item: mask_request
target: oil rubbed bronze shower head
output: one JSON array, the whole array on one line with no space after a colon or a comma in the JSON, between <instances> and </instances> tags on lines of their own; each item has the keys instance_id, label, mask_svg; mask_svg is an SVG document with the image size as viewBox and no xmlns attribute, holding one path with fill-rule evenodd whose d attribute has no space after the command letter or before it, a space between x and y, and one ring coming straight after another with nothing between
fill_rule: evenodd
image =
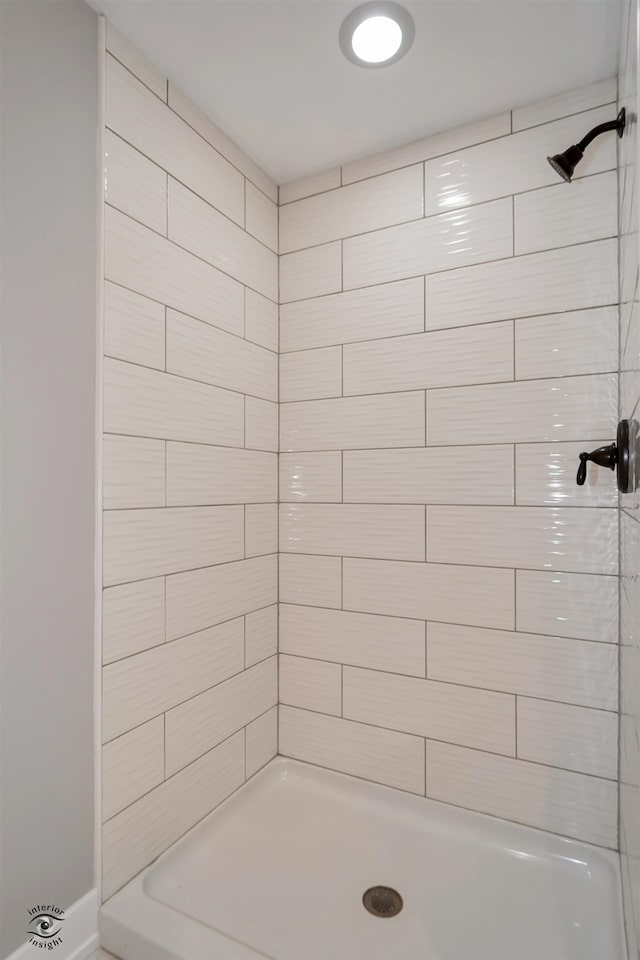
<instances>
[{"instance_id":1,"label":"oil rubbed bronze shower head","mask_svg":"<svg viewBox=\"0 0 640 960\"><path fill-rule=\"evenodd\" d=\"M587 133L585 137L576 145L572 145L562 153L547 157L548 161L555 171L567 182L571 182L576 167L582 158L587 147L596 137L603 133L615 130L621 138L625 128L625 111L623 107L615 120L599 124Z\"/></svg>"}]
</instances>

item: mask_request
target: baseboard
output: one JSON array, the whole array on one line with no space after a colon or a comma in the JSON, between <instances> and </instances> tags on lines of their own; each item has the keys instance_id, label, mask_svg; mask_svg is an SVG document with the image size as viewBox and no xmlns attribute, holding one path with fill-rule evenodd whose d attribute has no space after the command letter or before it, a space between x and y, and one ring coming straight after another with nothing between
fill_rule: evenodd
<instances>
[{"instance_id":1,"label":"baseboard","mask_svg":"<svg viewBox=\"0 0 640 960\"><path fill-rule=\"evenodd\" d=\"M99 945L97 922L99 904L98 891L94 888L64 911L64 918L60 943L47 950L45 940L41 948L28 941L11 954L6 960L33 960L47 956L54 960L87 960ZM29 920L25 916L25 927Z\"/></svg>"}]
</instances>

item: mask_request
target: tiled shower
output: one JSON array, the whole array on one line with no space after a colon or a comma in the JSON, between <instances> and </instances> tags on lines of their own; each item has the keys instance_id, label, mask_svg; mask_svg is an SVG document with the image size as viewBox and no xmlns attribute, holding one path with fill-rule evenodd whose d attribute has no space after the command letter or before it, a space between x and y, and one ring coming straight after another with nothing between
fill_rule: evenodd
<instances>
[{"instance_id":1,"label":"tiled shower","mask_svg":"<svg viewBox=\"0 0 640 960\"><path fill-rule=\"evenodd\" d=\"M637 171L638 3L624 0L619 75L279 186L109 22L101 22L100 224L99 305L100 639L97 887L102 904L123 893L154 862L238 791L237 804L277 756L384 788L399 804L434 801L619 854L628 960L640 958L640 502L637 492L619 496L613 474L590 463L585 486L575 484L580 452L612 442L619 419L640 420L640 333ZM625 136L601 136L590 148L567 185L545 160L623 108L628 112Z\"/></svg>"},{"instance_id":2,"label":"tiled shower","mask_svg":"<svg viewBox=\"0 0 640 960\"><path fill-rule=\"evenodd\" d=\"M596 142L569 188L539 159L635 100L635 48L629 51L619 93L613 78L279 188L112 28L107 32L104 391L103 897L112 894L279 752L312 764L614 849L618 846L618 516L622 533L622 688L635 667L635 623L624 602L635 603L635 496L618 507L615 485L604 470L592 472L584 489L575 485L578 452L610 441L618 418L618 196L621 205L622 416L637 403L637 217L634 187L635 129L623 142L619 177L614 137ZM630 904L637 871L637 805L637 696L622 714L621 839ZM638 921L628 906L628 931Z\"/></svg>"},{"instance_id":3,"label":"tiled shower","mask_svg":"<svg viewBox=\"0 0 640 960\"><path fill-rule=\"evenodd\" d=\"M609 116L616 104L616 80L503 115L282 189L279 209L266 178L245 165L246 176L216 151L219 134L179 98L162 78L146 74L112 33L107 68L105 367L104 689L106 893L115 889L221 797L205 798L172 828L131 849L131 837L167 795L181 797L200 767L224 763L227 793L276 753L276 517L278 248L280 255L280 753L416 793L425 795L615 848L617 828L617 494L602 470L582 489L574 485L578 451L607 442L617 422L617 146L611 137L596 144L570 189L539 158Z\"/></svg>"}]
</instances>

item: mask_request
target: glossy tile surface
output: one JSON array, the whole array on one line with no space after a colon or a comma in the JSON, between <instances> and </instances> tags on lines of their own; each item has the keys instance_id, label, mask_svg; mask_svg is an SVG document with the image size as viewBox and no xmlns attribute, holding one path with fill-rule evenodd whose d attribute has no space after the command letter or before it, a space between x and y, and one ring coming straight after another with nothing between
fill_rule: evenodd
<instances>
[{"instance_id":1,"label":"glossy tile surface","mask_svg":"<svg viewBox=\"0 0 640 960\"><path fill-rule=\"evenodd\" d=\"M283 404L280 411L280 450L285 451L302 451L390 447L419 446L423 444L425 420L424 393L416 392L394 394Z\"/></svg>"},{"instance_id":2,"label":"glossy tile surface","mask_svg":"<svg viewBox=\"0 0 640 960\"><path fill-rule=\"evenodd\" d=\"M298 671L287 702L298 713L294 755L362 776L355 758L324 749L317 727L342 729L345 739L361 726L427 740L427 792L430 744L458 752L458 779L434 764L434 795L531 824L616 844L618 499L610 471L591 470L585 487L575 485L579 453L609 442L618 420L617 178L615 137L596 141L569 187L558 180L545 157L615 111L616 82L609 80L353 163L282 191L281 236L288 252L281 258L280 369L280 646L288 672ZM623 384L634 406L631 370L640 370L640 338L630 339ZM424 165L425 217L410 207L419 165ZM630 329L634 282L622 284L624 329ZM336 668L342 666L339 718ZM385 764L376 778L391 783Z\"/></svg>"},{"instance_id":3,"label":"glossy tile surface","mask_svg":"<svg viewBox=\"0 0 640 960\"><path fill-rule=\"evenodd\" d=\"M424 283L421 277L320 297L282 306L280 312L281 352L286 352L336 344L347 343L420 332L424 329Z\"/></svg>"},{"instance_id":4,"label":"glossy tile surface","mask_svg":"<svg viewBox=\"0 0 640 960\"><path fill-rule=\"evenodd\" d=\"M513 246L512 206L508 199L489 204L482 204L461 212L451 212L347 239L343 243L343 262L344 288L347 289L463 267L473 263L494 260L511 255Z\"/></svg>"},{"instance_id":5,"label":"glossy tile surface","mask_svg":"<svg viewBox=\"0 0 640 960\"><path fill-rule=\"evenodd\" d=\"M109 897L271 759L277 751L277 695L278 305L278 190L271 178L108 24L106 73L103 423L101 488L104 509L102 538L103 620L102 651L103 817L102 892ZM121 947L114 954L126 957L130 948Z\"/></svg>"},{"instance_id":6,"label":"glossy tile surface","mask_svg":"<svg viewBox=\"0 0 640 960\"><path fill-rule=\"evenodd\" d=\"M425 560L424 510L422 506L397 505L379 506L348 504L294 504L280 507L280 548L286 552L307 552L313 554L415 560Z\"/></svg>"},{"instance_id":7,"label":"glossy tile surface","mask_svg":"<svg viewBox=\"0 0 640 960\"><path fill-rule=\"evenodd\" d=\"M557 183L557 175L546 161L547 156L557 150L557 143L575 143L584 135L583 131L610 119L611 110L607 107L600 107L582 114L561 119L517 133L508 138L479 145L429 161L426 165L426 214L485 202L498 197L514 194ZM577 178L616 168L615 140L601 138L593 146L576 173Z\"/></svg>"},{"instance_id":8,"label":"glossy tile surface","mask_svg":"<svg viewBox=\"0 0 640 960\"><path fill-rule=\"evenodd\" d=\"M345 395L356 395L489 382L507 381L513 379L513 325L508 322L475 326L470 328L430 332L416 335L348 345L343 348L343 391Z\"/></svg>"},{"instance_id":9,"label":"glossy tile surface","mask_svg":"<svg viewBox=\"0 0 640 960\"><path fill-rule=\"evenodd\" d=\"M431 678L546 699L609 710L617 709L617 650L616 645L525 634L515 634L500 630L487 630L469 626L429 623L427 631L427 676Z\"/></svg>"},{"instance_id":10,"label":"glossy tile surface","mask_svg":"<svg viewBox=\"0 0 640 960\"><path fill-rule=\"evenodd\" d=\"M108 356L163 370L165 366L165 309L163 305L115 284L106 281L104 291L104 353Z\"/></svg>"},{"instance_id":11,"label":"glossy tile surface","mask_svg":"<svg viewBox=\"0 0 640 960\"><path fill-rule=\"evenodd\" d=\"M462 555L468 564L591 573L616 574L618 569L617 542L617 516L615 510L586 511L560 508L496 507L459 507L433 506L427 508L427 526L428 530L427 559L437 563L455 563Z\"/></svg>"},{"instance_id":12,"label":"glossy tile surface","mask_svg":"<svg viewBox=\"0 0 640 960\"><path fill-rule=\"evenodd\" d=\"M294 250L315 246L336 239L380 229L395 224L420 218L423 214L423 165L416 165L338 190L329 191L282 207L280 214L280 253L285 254Z\"/></svg>"},{"instance_id":13,"label":"glossy tile surface","mask_svg":"<svg viewBox=\"0 0 640 960\"><path fill-rule=\"evenodd\" d=\"M108 781L104 889L114 891L268 761L275 751L420 795L432 796L609 846L616 843L618 649L617 642L617 502L609 474L595 471L584 488L575 487L576 455L613 437L618 414L616 192L621 198L624 241L621 262L623 404L633 404L637 361L633 154L623 140L617 181L614 138L601 138L590 150L572 187L558 183L544 156L611 112L616 89L609 81L469 125L279 188L235 144L121 38L111 32L107 87L104 506L104 724ZM632 828L624 825L637 768L632 711L623 717L623 841L633 849ZM636 497L622 503L623 572L635 551ZM633 637L634 575L623 578L622 639ZM623 698L632 690L622 657Z\"/></svg>"},{"instance_id":14,"label":"glossy tile surface","mask_svg":"<svg viewBox=\"0 0 640 960\"><path fill-rule=\"evenodd\" d=\"M427 328L449 327L615 304L617 300L616 265L616 241L601 240L592 243L558 250L530 254L445 272L429 278L427 285Z\"/></svg>"},{"instance_id":15,"label":"glossy tile surface","mask_svg":"<svg viewBox=\"0 0 640 960\"><path fill-rule=\"evenodd\" d=\"M514 456L513 445L465 447L435 447L389 450L344 451L343 462L344 501L380 503L414 503L513 504L514 474Z\"/></svg>"},{"instance_id":16,"label":"glossy tile surface","mask_svg":"<svg viewBox=\"0 0 640 960\"><path fill-rule=\"evenodd\" d=\"M568 440L579 440L583 437L610 436L615 432L617 401L617 375L595 375L586 377L559 378L444 389L429 393L427 404L427 440L429 444L519 443Z\"/></svg>"}]
</instances>

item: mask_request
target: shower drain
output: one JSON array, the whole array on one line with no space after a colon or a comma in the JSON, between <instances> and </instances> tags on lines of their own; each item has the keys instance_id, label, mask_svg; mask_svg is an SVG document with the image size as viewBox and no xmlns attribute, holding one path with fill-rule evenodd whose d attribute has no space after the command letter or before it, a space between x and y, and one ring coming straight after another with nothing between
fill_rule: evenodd
<instances>
[{"instance_id":1,"label":"shower drain","mask_svg":"<svg viewBox=\"0 0 640 960\"><path fill-rule=\"evenodd\" d=\"M373 886L365 891L363 898L363 904L367 911L375 916L383 918L388 918L396 916L403 909L403 900L400 894L392 888L385 886Z\"/></svg>"}]
</instances>

